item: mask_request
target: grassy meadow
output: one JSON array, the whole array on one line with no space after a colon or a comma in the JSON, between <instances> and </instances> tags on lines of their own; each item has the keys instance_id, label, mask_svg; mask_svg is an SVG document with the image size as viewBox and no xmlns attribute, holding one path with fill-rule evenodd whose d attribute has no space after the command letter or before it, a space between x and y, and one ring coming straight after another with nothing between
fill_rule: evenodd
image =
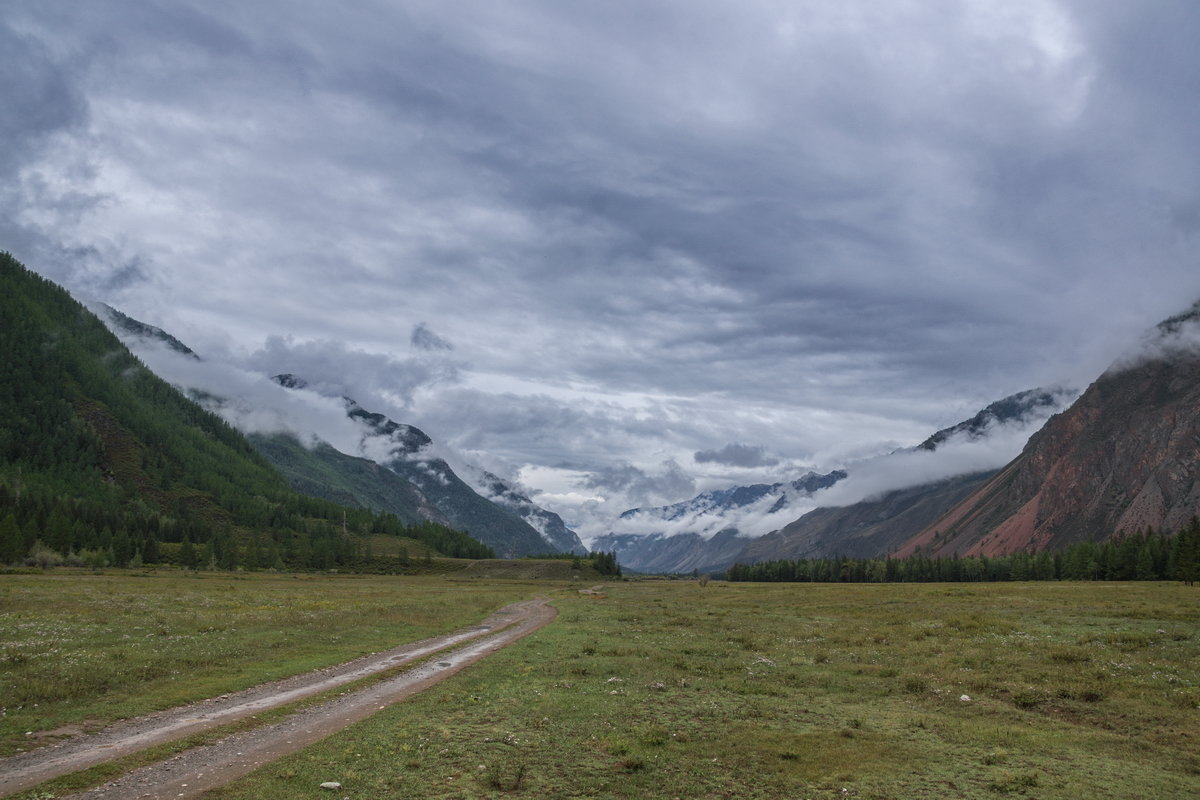
<instances>
[{"instance_id":1,"label":"grassy meadow","mask_svg":"<svg viewBox=\"0 0 1200 800\"><path fill-rule=\"evenodd\" d=\"M559 592L557 622L440 686L210 795L225 800L322 797L321 781L338 780L349 798L885 798L1127 798L1200 796L1200 590L1173 584L780 585L645 581L611 584L605 598Z\"/></svg>"},{"instance_id":2,"label":"grassy meadow","mask_svg":"<svg viewBox=\"0 0 1200 800\"><path fill-rule=\"evenodd\" d=\"M578 582L435 578L236 576L167 576L7 576L0 578L0 695L40 703L33 713L5 700L5 746L21 746L22 732L89 718L105 718L224 691L476 621L507 602L541 593L551 596L560 612L557 622L424 693L207 796L224 800L330 797L318 784L338 780L352 800L411 798L913 798L1123 798L1200 796L1200 589L1165 583L846 584L700 584L691 580L605 583L605 596L580 595Z\"/></svg>"}]
</instances>

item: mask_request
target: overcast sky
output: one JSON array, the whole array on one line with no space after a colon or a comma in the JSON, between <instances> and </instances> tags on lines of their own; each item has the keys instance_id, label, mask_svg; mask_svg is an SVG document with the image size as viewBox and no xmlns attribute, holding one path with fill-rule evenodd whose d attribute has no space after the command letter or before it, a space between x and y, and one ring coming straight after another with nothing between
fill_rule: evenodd
<instances>
[{"instance_id":1,"label":"overcast sky","mask_svg":"<svg viewBox=\"0 0 1200 800\"><path fill-rule=\"evenodd\" d=\"M1200 3L1145 0L894 0L644 0L394 2L7 0L0 12L0 244L38 272L173 333L203 354L261 372L291 371L331 384L526 484L569 519L589 497L620 507L682 500L700 489L827 469L918 441L1003 396L1042 384L1086 385L1148 327L1200 297L1200 50Z\"/></svg>"}]
</instances>

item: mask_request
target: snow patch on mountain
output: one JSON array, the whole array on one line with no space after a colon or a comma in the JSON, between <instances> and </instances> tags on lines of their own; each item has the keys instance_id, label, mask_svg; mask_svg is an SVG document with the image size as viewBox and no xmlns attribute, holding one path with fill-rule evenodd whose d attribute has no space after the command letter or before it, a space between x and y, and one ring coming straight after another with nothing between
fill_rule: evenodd
<instances>
[{"instance_id":1,"label":"snow patch on mountain","mask_svg":"<svg viewBox=\"0 0 1200 800\"><path fill-rule=\"evenodd\" d=\"M511 483L489 471L473 464L462 462L457 469L459 476L479 494L494 503L516 514L537 531L554 551L584 554L587 550L576 533L567 527L560 516L539 506L531 500L515 482Z\"/></svg>"},{"instance_id":2,"label":"snow patch on mountain","mask_svg":"<svg viewBox=\"0 0 1200 800\"><path fill-rule=\"evenodd\" d=\"M793 481L770 484L757 484L704 492L689 500L666 506L632 509L625 512L614 522L608 534L668 537L689 533L707 541L722 532L731 530L743 537L761 536L780 527L814 506L811 500L814 493L827 488L846 478L846 471L836 470L825 475L811 471Z\"/></svg>"}]
</instances>

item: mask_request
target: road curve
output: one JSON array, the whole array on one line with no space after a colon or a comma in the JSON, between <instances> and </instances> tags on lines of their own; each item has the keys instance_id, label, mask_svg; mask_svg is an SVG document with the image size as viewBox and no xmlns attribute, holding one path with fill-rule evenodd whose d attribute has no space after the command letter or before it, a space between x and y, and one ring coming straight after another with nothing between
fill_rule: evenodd
<instances>
[{"instance_id":1,"label":"road curve","mask_svg":"<svg viewBox=\"0 0 1200 800\"><path fill-rule=\"evenodd\" d=\"M471 642L412 670L289 716L283 721L229 736L213 744L196 747L73 797L84 798L188 798L241 777L265 763L301 749L388 706L433 685L495 651L543 627L554 619L557 613L543 598L507 605L476 626L409 644L333 667L191 705L116 724L97 733L0 760L0 798L33 787L37 784L274 708L467 642Z\"/></svg>"}]
</instances>

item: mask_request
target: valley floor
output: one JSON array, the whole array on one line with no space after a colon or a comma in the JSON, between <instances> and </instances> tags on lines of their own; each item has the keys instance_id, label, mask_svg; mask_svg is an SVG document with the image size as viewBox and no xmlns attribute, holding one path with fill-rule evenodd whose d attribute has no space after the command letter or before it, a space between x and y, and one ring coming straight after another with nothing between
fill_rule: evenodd
<instances>
[{"instance_id":1,"label":"valley floor","mask_svg":"<svg viewBox=\"0 0 1200 800\"><path fill-rule=\"evenodd\" d=\"M439 797L624 798L810 798L1183 797L1200 795L1200 589L1169 583L840 584L736 584L671 581L614 582L584 593L574 584L440 579L419 585L433 599L488 591L550 594L559 620L434 687L204 795L225 800L329 797L319 784L337 780L354 800ZM339 592L413 592L401 582L347 577L321 584L330 604L337 605ZM21 634L10 594L2 596L0 631L8 647Z\"/></svg>"}]
</instances>

